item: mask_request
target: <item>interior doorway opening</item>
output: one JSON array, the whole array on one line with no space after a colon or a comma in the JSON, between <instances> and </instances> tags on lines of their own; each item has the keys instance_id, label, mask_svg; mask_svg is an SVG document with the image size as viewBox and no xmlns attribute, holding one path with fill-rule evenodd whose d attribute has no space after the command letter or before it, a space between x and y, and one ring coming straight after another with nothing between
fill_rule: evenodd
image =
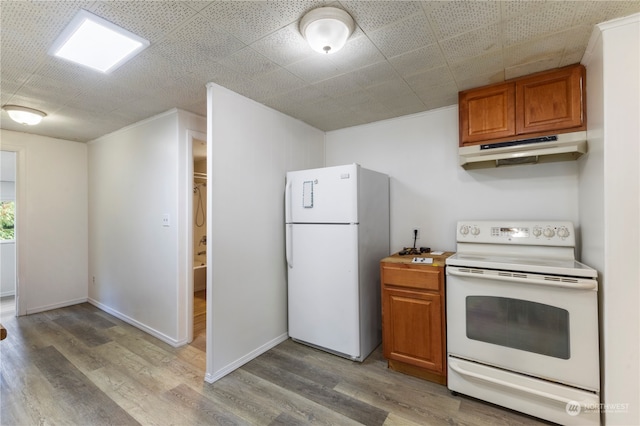
<instances>
[{"instance_id":1,"label":"interior doorway opening","mask_svg":"<svg viewBox=\"0 0 640 426\"><path fill-rule=\"evenodd\" d=\"M187 246L189 268L187 291L187 336L190 345L206 352L206 321L207 299L207 238L208 234L207 225L207 135L199 132L188 131L188 157L188 174L189 184L188 193L192 195L191 202L187 201Z\"/></svg>"},{"instance_id":2,"label":"interior doorway opening","mask_svg":"<svg viewBox=\"0 0 640 426\"><path fill-rule=\"evenodd\" d=\"M207 292L206 288L207 266L207 147L205 135L199 135L204 137L192 137L193 161L193 239L194 266L193 283L193 334L192 345L206 351L206 306Z\"/></svg>"},{"instance_id":3,"label":"interior doorway opening","mask_svg":"<svg viewBox=\"0 0 640 426\"><path fill-rule=\"evenodd\" d=\"M17 303L17 235L16 231L17 187L17 152L2 150L0 154L0 261L2 265L0 271L0 315L5 316L15 316L18 310Z\"/></svg>"}]
</instances>

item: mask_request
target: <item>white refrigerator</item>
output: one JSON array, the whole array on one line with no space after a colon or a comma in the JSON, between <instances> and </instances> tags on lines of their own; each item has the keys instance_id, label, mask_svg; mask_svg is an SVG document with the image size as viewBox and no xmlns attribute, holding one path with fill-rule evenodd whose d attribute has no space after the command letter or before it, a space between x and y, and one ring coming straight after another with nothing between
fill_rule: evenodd
<instances>
[{"instance_id":1,"label":"white refrigerator","mask_svg":"<svg viewBox=\"0 0 640 426\"><path fill-rule=\"evenodd\" d=\"M289 336L294 340L357 361L362 361L381 343L381 319L379 261L389 255L389 179L387 175L363 168L356 164L289 172L286 177L285 201L286 231L286 254L288 274L288 318Z\"/></svg>"}]
</instances>

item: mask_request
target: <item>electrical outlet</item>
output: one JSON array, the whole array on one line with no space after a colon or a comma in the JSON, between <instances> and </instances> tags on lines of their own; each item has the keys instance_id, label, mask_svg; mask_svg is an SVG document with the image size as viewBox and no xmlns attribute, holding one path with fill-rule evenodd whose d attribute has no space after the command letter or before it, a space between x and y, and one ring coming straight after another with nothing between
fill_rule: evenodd
<instances>
[{"instance_id":1,"label":"electrical outlet","mask_svg":"<svg viewBox=\"0 0 640 426\"><path fill-rule=\"evenodd\" d=\"M92 278L92 282L94 286L96 284L96 280L94 275Z\"/></svg>"},{"instance_id":2,"label":"electrical outlet","mask_svg":"<svg viewBox=\"0 0 640 426\"><path fill-rule=\"evenodd\" d=\"M420 239L420 228L415 227L415 228L412 229L411 240L413 241L414 237L416 239Z\"/></svg>"},{"instance_id":3,"label":"electrical outlet","mask_svg":"<svg viewBox=\"0 0 640 426\"><path fill-rule=\"evenodd\" d=\"M169 214L163 214L162 219L162 226L165 227L169 227L170 225L170 218Z\"/></svg>"}]
</instances>

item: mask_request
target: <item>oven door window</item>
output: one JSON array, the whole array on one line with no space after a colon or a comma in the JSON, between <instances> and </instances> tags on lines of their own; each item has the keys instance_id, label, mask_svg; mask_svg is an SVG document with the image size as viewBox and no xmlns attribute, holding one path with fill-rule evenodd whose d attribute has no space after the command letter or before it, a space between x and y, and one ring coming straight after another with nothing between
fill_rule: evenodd
<instances>
[{"instance_id":1,"label":"oven door window","mask_svg":"<svg viewBox=\"0 0 640 426\"><path fill-rule=\"evenodd\" d=\"M563 359L570 359L569 313L567 310L544 304L518 299L490 296L466 296L466 333L468 338L475 340Z\"/></svg>"}]
</instances>

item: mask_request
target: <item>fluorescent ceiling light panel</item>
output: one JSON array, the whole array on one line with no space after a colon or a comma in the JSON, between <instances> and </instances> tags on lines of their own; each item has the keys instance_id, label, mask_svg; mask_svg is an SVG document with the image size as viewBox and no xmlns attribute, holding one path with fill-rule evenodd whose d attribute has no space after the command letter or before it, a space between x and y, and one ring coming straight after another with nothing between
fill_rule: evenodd
<instances>
[{"instance_id":1,"label":"fluorescent ceiling light panel","mask_svg":"<svg viewBox=\"0 0 640 426\"><path fill-rule=\"evenodd\" d=\"M150 44L148 40L142 38L114 24L84 10L80 11L55 41L49 52L50 54L105 73L111 72L136 55Z\"/></svg>"}]
</instances>

